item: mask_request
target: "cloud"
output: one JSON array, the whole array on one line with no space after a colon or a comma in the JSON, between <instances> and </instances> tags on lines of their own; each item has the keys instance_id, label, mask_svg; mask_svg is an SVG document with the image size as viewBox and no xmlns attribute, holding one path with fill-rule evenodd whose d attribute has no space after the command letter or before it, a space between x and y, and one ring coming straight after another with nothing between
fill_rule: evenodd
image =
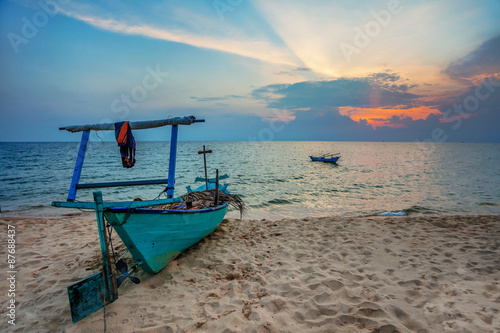
<instances>
[{"instance_id":1,"label":"cloud","mask_svg":"<svg viewBox=\"0 0 500 333\"><path fill-rule=\"evenodd\" d=\"M246 98L245 96L237 95L226 95L228 96L218 97L193 97L195 96L189 97L192 99L199 102L206 102L221 101L231 99L241 99Z\"/></svg>"},{"instance_id":2,"label":"cloud","mask_svg":"<svg viewBox=\"0 0 500 333\"><path fill-rule=\"evenodd\" d=\"M500 35L485 42L475 50L471 52L464 57L450 64L443 72L453 79L464 83L468 86L462 92L443 101L439 104L439 108L443 114L442 121L448 123L453 131L462 133L467 137L473 137L472 132L486 141L500 141L500 135L497 128L500 123Z\"/></svg>"},{"instance_id":3,"label":"cloud","mask_svg":"<svg viewBox=\"0 0 500 333\"><path fill-rule=\"evenodd\" d=\"M292 111L295 119L288 124L285 131L276 135L279 140L397 140L415 140L415 131L401 132L399 128L408 127L418 123L411 117L404 115L402 111L411 112L422 109L421 96L408 92L411 88L415 86L395 73L388 71L379 73L374 73L362 78L342 78L325 81L305 81L292 84L273 84L255 89L250 93L253 98L265 102L268 108ZM349 113L341 113L341 109L350 109L354 112L361 110L373 111L384 116L353 119ZM419 123L420 130L427 125L432 128L439 124L438 119L428 117L429 121ZM378 123L376 129L372 127L373 123ZM397 116L390 112L398 112Z\"/></svg>"},{"instance_id":4,"label":"cloud","mask_svg":"<svg viewBox=\"0 0 500 333\"><path fill-rule=\"evenodd\" d=\"M481 142L500 141L500 134L496 128L500 122L500 81L491 77L480 85L472 85L467 89L445 100L429 100L428 96L417 95L410 92L416 85L393 72L382 72L368 75L362 78L342 78L326 81L307 81L290 84L273 84L255 89L250 93L253 98L265 102L268 108L290 110L295 118L287 127L287 130L277 135L278 139L287 140L295 139L304 140L336 140L439 141L477 141ZM460 105L462 112L456 111L456 105ZM466 70L465 64L462 70Z\"/></svg>"},{"instance_id":5,"label":"cloud","mask_svg":"<svg viewBox=\"0 0 500 333\"><path fill-rule=\"evenodd\" d=\"M251 94L253 98L267 102L269 108L289 109L289 110L309 108L328 108L349 106L356 107L376 107L406 105L408 106L418 104L418 100L420 96L407 92L415 85L401 84L393 83L400 81L400 77L392 73L376 73L364 78L342 78L326 81L307 81L290 84L273 84L258 88L253 90Z\"/></svg>"},{"instance_id":6,"label":"cloud","mask_svg":"<svg viewBox=\"0 0 500 333\"><path fill-rule=\"evenodd\" d=\"M392 125L398 127L408 127L413 121L414 120L410 117L395 115L394 115L389 118L384 120L383 121L388 125Z\"/></svg>"},{"instance_id":7,"label":"cloud","mask_svg":"<svg viewBox=\"0 0 500 333\"><path fill-rule=\"evenodd\" d=\"M500 81L493 76L485 78L479 85L470 85L465 92L452 98L448 99L439 106L440 110L444 113L443 121L453 123L453 127L458 129L462 127L462 123L471 122L478 122L482 121L485 127L490 121L500 125ZM482 131L478 127L477 130Z\"/></svg>"},{"instance_id":8,"label":"cloud","mask_svg":"<svg viewBox=\"0 0 500 333\"><path fill-rule=\"evenodd\" d=\"M306 66L311 68L316 72L330 77L349 76L358 76L382 67L388 66L401 72L412 73L414 81L418 75L423 81L435 71L442 70L437 66L450 62L450 56L475 44L480 36L491 35L494 31L498 32L499 1L489 1L480 6L466 0L459 0L451 2L431 1L372 1L276 0L272 1L256 0L254 3L268 23L287 46ZM388 18L388 23L380 26L379 33L369 34L364 47L350 57L346 57L340 46L344 43L355 46L361 31L365 32L368 26L376 26L381 14L388 11L388 4L396 5L399 10Z\"/></svg>"},{"instance_id":9,"label":"cloud","mask_svg":"<svg viewBox=\"0 0 500 333\"><path fill-rule=\"evenodd\" d=\"M464 57L450 64L444 71L449 77L456 80L470 83L488 76L496 75L500 77L500 35L484 42L481 46Z\"/></svg>"},{"instance_id":10,"label":"cloud","mask_svg":"<svg viewBox=\"0 0 500 333\"><path fill-rule=\"evenodd\" d=\"M275 74L278 75L282 75L295 76L296 74L296 72L303 73L313 72L314 71L310 68L306 67L298 67L291 71L281 71Z\"/></svg>"},{"instance_id":11,"label":"cloud","mask_svg":"<svg viewBox=\"0 0 500 333\"><path fill-rule=\"evenodd\" d=\"M297 67L300 63L292 53L287 49L276 45L266 40L256 39L240 34L235 37L234 30L229 26L226 28L233 33L227 35L211 33L203 33L190 27L186 28L177 27L175 28L168 28L164 26L145 23L141 17L130 17L126 20L109 17L101 17L95 14L88 14L85 12L98 12L97 8L88 9L89 5L71 8L60 8L60 11L67 16L104 30L129 35L134 35L190 45L196 47L215 50L227 53L256 59L264 62ZM219 25L223 24L219 21Z\"/></svg>"},{"instance_id":12,"label":"cloud","mask_svg":"<svg viewBox=\"0 0 500 333\"><path fill-rule=\"evenodd\" d=\"M200 98L192 96L191 99L195 100L199 102L208 102L224 100L227 98L223 97L200 97Z\"/></svg>"}]
</instances>

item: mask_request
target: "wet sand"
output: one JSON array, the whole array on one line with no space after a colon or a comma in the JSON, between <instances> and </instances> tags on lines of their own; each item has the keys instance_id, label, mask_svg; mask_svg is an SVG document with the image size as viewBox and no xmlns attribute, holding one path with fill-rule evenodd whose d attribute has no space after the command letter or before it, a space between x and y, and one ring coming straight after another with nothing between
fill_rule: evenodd
<instances>
[{"instance_id":1,"label":"wet sand","mask_svg":"<svg viewBox=\"0 0 500 333\"><path fill-rule=\"evenodd\" d=\"M56 219L30 218L0 218L5 237L0 251L7 258L7 224L16 227L16 326L8 325L7 312L9 280L1 278L2 331L17 332L103 332L105 325L108 332L500 332L500 217L432 216L340 218L334 217L271 221L226 219L214 233L183 253L159 274L150 275L139 270L131 274L141 278L139 286L127 281L120 287L118 300L78 323L72 325L67 292L67 286L100 271L100 251L96 224L91 215L70 214ZM6 260L2 260L1 269L5 277L8 270Z\"/></svg>"}]
</instances>

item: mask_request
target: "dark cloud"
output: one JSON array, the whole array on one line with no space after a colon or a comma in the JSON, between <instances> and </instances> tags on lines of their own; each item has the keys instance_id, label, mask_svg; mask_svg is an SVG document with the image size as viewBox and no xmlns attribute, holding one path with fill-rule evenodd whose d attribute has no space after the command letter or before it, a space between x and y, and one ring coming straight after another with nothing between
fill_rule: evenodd
<instances>
[{"instance_id":1,"label":"dark cloud","mask_svg":"<svg viewBox=\"0 0 500 333\"><path fill-rule=\"evenodd\" d=\"M193 96L190 98L199 102L208 102L224 100L227 98L221 97L195 97Z\"/></svg>"},{"instance_id":2,"label":"dark cloud","mask_svg":"<svg viewBox=\"0 0 500 333\"><path fill-rule=\"evenodd\" d=\"M279 75L283 75L294 76L295 74L291 72L287 71L281 71L277 73L274 74Z\"/></svg>"},{"instance_id":3,"label":"dark cloud","mask_svg":"<svg viewBox=\"0 0 500 333\"><path fill-rule=\"evenodd\" d=\"M468 138L473 137L480 137L485 141L500 141L500 131L497 130L500 123L500 81L494 77L488 77L475 86L470 86L467 91L457 96L448 99L439 105L439 109L443 113L442 120L448 123L454 132L461 133Z\"/></svg>"},{"instance_id":4,"label":"dark cloud","mask_svg":"<svg viewBox=\"0 0 500 333\"><path fill-rule=\"evenodd\" d=\"M191 96L190 98L199 102L208 102L221 101L231 99L237 99L246 98L245 96L235 95L225 95L227 96L219 97L197 97Z\"/></svg>"},{"instance_id":5,"label":"dark cloud","mask_svg":"<svg viewBox=\"0 0 500 333\"><path fill-rule=\"evenodd\" d=\"M401 125L406 127L412 123L413 121L414 120L410 117L401 116L397 115L394 115L384 121L388 125Z\"/></svg>"},{"instance_id":6,"label":"dark cloud","mask_svg":"<svg viewBox=\"0 0 500 333\"><path fill-rule=\"evenodd\" d=\"M500 73L500 35L485 42L477 49L473 51L463 58L452 63L443 71L449 76L454 79L464 81L468 81L478 76L490 75L494 73Z\"/></svg>"},{"instance_id":7,"label":"dark cloud","mask_svg":"<svg viewBox=\"0 0 500 333\"><path fill-rule=\"evenodd\" d=\"M274 84L252 90L251 97L266 102L268 108L285 109L293 112L296 120L287 123L286 130L276 134L277 140L343 140L394 141L435 141L500 142L500 133L497 128L500 123L500 81L491 77L476 86L471 85L466 92L441 101L421 101L420 96L409 92L415 85L394 73L387 72L372 74L364 78L343 78L327 81L308 81L291 84ZM373 129L364 118L357 122L339 113L339 107L373 107L390 108L395 106L399 109L427 106L437 106L441 113L431 114L425 119L414 120L411 116L396 115L386 118L369 119L384 124ZM457 105L462 108L458 112Z\"/></svg>"},{"instance_id":8,"label":"dark cloud","mask_svg":"<svg viewBox=\"0 0 500 333\"><path fill-rule=\"evenodd\" d=\"M309 108L327 108L347 106L358 107L377 107L403 105L414 105L420 96L407 92L413 85L403 84L394 84L401 78L397 75L389 73L377 73L365 78L340 78L335 80L325 81L308 81L291 84L275 84L256 89L250 94L253 98L266 101L270 108L288 109L291 110Z\"/></svg>"},{"instance_id":9,"label":"dark cloud","mask_svg":"<svg viewBox=\"0 0 500 333\"><path fill-rule=\"evenodd\" d=\"M500 141L500 133L497 128L500 123L500 35L485 42L477 49L473 51L463 58L452 63L443 71L453 79L469 84L466 91L456 96L451 97L439 103L439 108L443 115L443 120L449 125L453 136L461 136L463 141Z\"/></svg>"},{"instance_id":10,"label":"dark cloud","mask_svg":"<svg viewBox=\"0 0 500 333\"><path fill-rule=\"evenodd\" d=\"M437 101L423 101L421 96L409 92L416 86L410 80L390 71L371 74L362 78L342 78L326 81L307 81L290 84L273 84L255 89L247 96L232 96L200 98L192 98L199 101L218 102L232 98L252 98L264 102L268 108L292 111L296 120L286 122L266 119L254 116L232 121L232 115L227 118L231 123L224 123L222 128L234 128L234 134L237 139L268 140L383 141L470 142L500 142L500 79L500 36L485 43L465 57L449 65L444 72L451 77L469 84L468 88L453 96ZM402 109L423 106L436 106L441 113L431 114L424 119L414 119L409 116L399 115L383 118L362 119L358 122L339 113L339 107L395 108ZM368 124L369 119L385 125L374 128ZM246 126L239 125L242 120Z\"/></svg>"},{"instance_id":11,"label":"dark cloud","mask_svg":"<svg viewBox=\"0 0 500 333\"><path fill-rule=\"evenodd\" d=\"M280 140L295 140L318 141L361 141L370 140L373 135L373 128L365 121L360 123L353 121L350 117L340 115L337 109L323 110L314 109L307 111L297 111L295 114L295 120L284 124L284 130L275 134L275 139Z\"/></svg>"},{"instance_id":12,"label":"dark cloud","mask_svg":"<svg viewBox=\"0 0 500 333\"><path fill-rule=\"evenodd\" d=\"M281 71L275 74L278 75L284 75L293 76L297 75L293 72L312 72L312 69L307 67L298 67L291 71Z\"/></svg>"},{"instance_id":13,"label":"dark cloud","mask_svg":"<svg viewBox=\"0 0 500 333\"><path fill-rule=\"evenodd\" d=\"M401 84L403 83L398 84L398 81L401 81L402 79L399 75L389 72L384 72L380 73L375 73L370 75L365 79L371 82L374 86L378 86L382 88L386 89L390 91L407 92L408 90L417 86L416 84ZM403 81L408 81L407 79Z\"/></svg>"},{"instance_id":14,"label":"dark cloud","mask_svg":"<svg viewBox=\"0 0 500 333\"><path fill-rule=\"evenodd\" d=\"M400 76L396 74L388 72L384 72L382 73L375 73L368 76L368 78L369 78L375 81L388 81L393 82L398 81L400 80Z\"/></svg>"}]
</instances>

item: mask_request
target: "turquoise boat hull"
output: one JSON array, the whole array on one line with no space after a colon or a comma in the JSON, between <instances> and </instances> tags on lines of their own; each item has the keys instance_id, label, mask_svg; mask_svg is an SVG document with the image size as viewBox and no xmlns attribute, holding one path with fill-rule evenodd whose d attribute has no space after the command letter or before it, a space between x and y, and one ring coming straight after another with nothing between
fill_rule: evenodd
<instances>
[{"instance_id":1,"label":"turquoise boat hull","mask_svg":"<svg viewBox=\"0 0 500 333\"><path fill-rule=\"evenodd\" d=\"M212 178L205 180L205 178L199 177L195 178L195 182L203 182L208 183L208 190L210 190L215 189L216 185L216 179ZM204 184L192 190L191 186L187 186L186 188L189 194L190 193L198 191L203 191L207 190L207 184ZM231 194L230 193L227 189L227 188L229 184L220 184L219 182L219 190L227 194ZM229 175L225 174L221 176L220 175L219 180L223 180L229 178Z\"/></svg>"},{"instance_id":2,"label":"turquoise boat hull","mask_svg":"<svg viewBox=\"0 0 500 333\"><path fill-rule=\"evenodd\" d=\"M329 157L329 158L323 156L319 157L309 156L310 157L312 161L327 162L332 163L336 163L340 158L340 156L333 157Z\"/></svg>"},{"instance_id":3,"label":"turquoise boat hull","mask_svg":"<svg viewBox=\"0 0 500 333\"><path fill-rule=\"evenodd\" d=\"M206 184L204 184L198 187L193 190L191 187L192 186L187 186L186 188L189 194L190 193L200 191L205 191L207 188L206 189ZM219 190L227 194L231 194L230 193L227 189L227 188L229 184L219 184ZM215 189L216 185L212 183L208 183L208 191L209 190Z\"/></svg>"},{"instance_id":4,"label":"turquoise boat hull","mask_svg":"<svg viewBox=\"0 0 500 333\"><path fill-rule=\"evenodd\" d=\"M135 260L145 272L155 274L162 270L171 261L183 251L213 232L222 221L228 209L228 204L223 204L216 207L196 210L146 209L108 208L104 210L104 215L125 244Z\"/></svg>"}]
</instances>

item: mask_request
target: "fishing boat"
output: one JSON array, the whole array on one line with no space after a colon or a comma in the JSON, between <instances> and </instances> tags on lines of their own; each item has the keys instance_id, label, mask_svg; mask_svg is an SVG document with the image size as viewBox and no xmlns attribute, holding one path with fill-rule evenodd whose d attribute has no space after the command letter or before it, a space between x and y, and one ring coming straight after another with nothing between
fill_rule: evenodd
<instances>
[{"instance_id":1,"label":"fishing boat","mask_svg":"<svg viewBox=\"0 0 500 333\"><path fill-rule=\"evenodd\" d=\"M327 162L332 163L336 163L340 158L340 157L339 153L335 154L325 154L321 156L316 157L312 156L308 156L310 157L312 161Z\"/></svg>"},{"instance_id":2,"label":"fishing boat","mask_svg":"<svg viewBox=\"0 0 500 333\"><path fill-rule=\"evenodd\" d=\"M228 209L228 204L218 199L218 170L215 184L215 199L209 208L189 209L192 203L183 201L181 197L174 197L175 173L178 125L188 125L205 121L192 116L151 121L135 122L127 122L130 130L148 129L169 125L172 129L171 134L168 179L142 180L85 184L79 182L91 130L115 130L116 124L101 124L70 126L59 128L71 132L82 132L82 137L68 196L65 202L53 201L52 206L66 208L93 209L96 213L103 265L102 271L68 287L72 318L74 323L82 319L118 298L117 288L127 279L139 284L139 279L130 275L131 271L121 258L114 258L110 234L114 229L132 256L137 266L142 268L145 272L154 274L159 272L181 252L213 232L222 221ZM85 202L76 201L77 190L89 188L101 188L123 186L137 186L166 183L166 198L157 200L116 202L104 202L101 190L93 193L93 201ZM174 208L164 208L166 205ZM117 278L118 272L122 273Z\"/></svg>"}]
</instances>

